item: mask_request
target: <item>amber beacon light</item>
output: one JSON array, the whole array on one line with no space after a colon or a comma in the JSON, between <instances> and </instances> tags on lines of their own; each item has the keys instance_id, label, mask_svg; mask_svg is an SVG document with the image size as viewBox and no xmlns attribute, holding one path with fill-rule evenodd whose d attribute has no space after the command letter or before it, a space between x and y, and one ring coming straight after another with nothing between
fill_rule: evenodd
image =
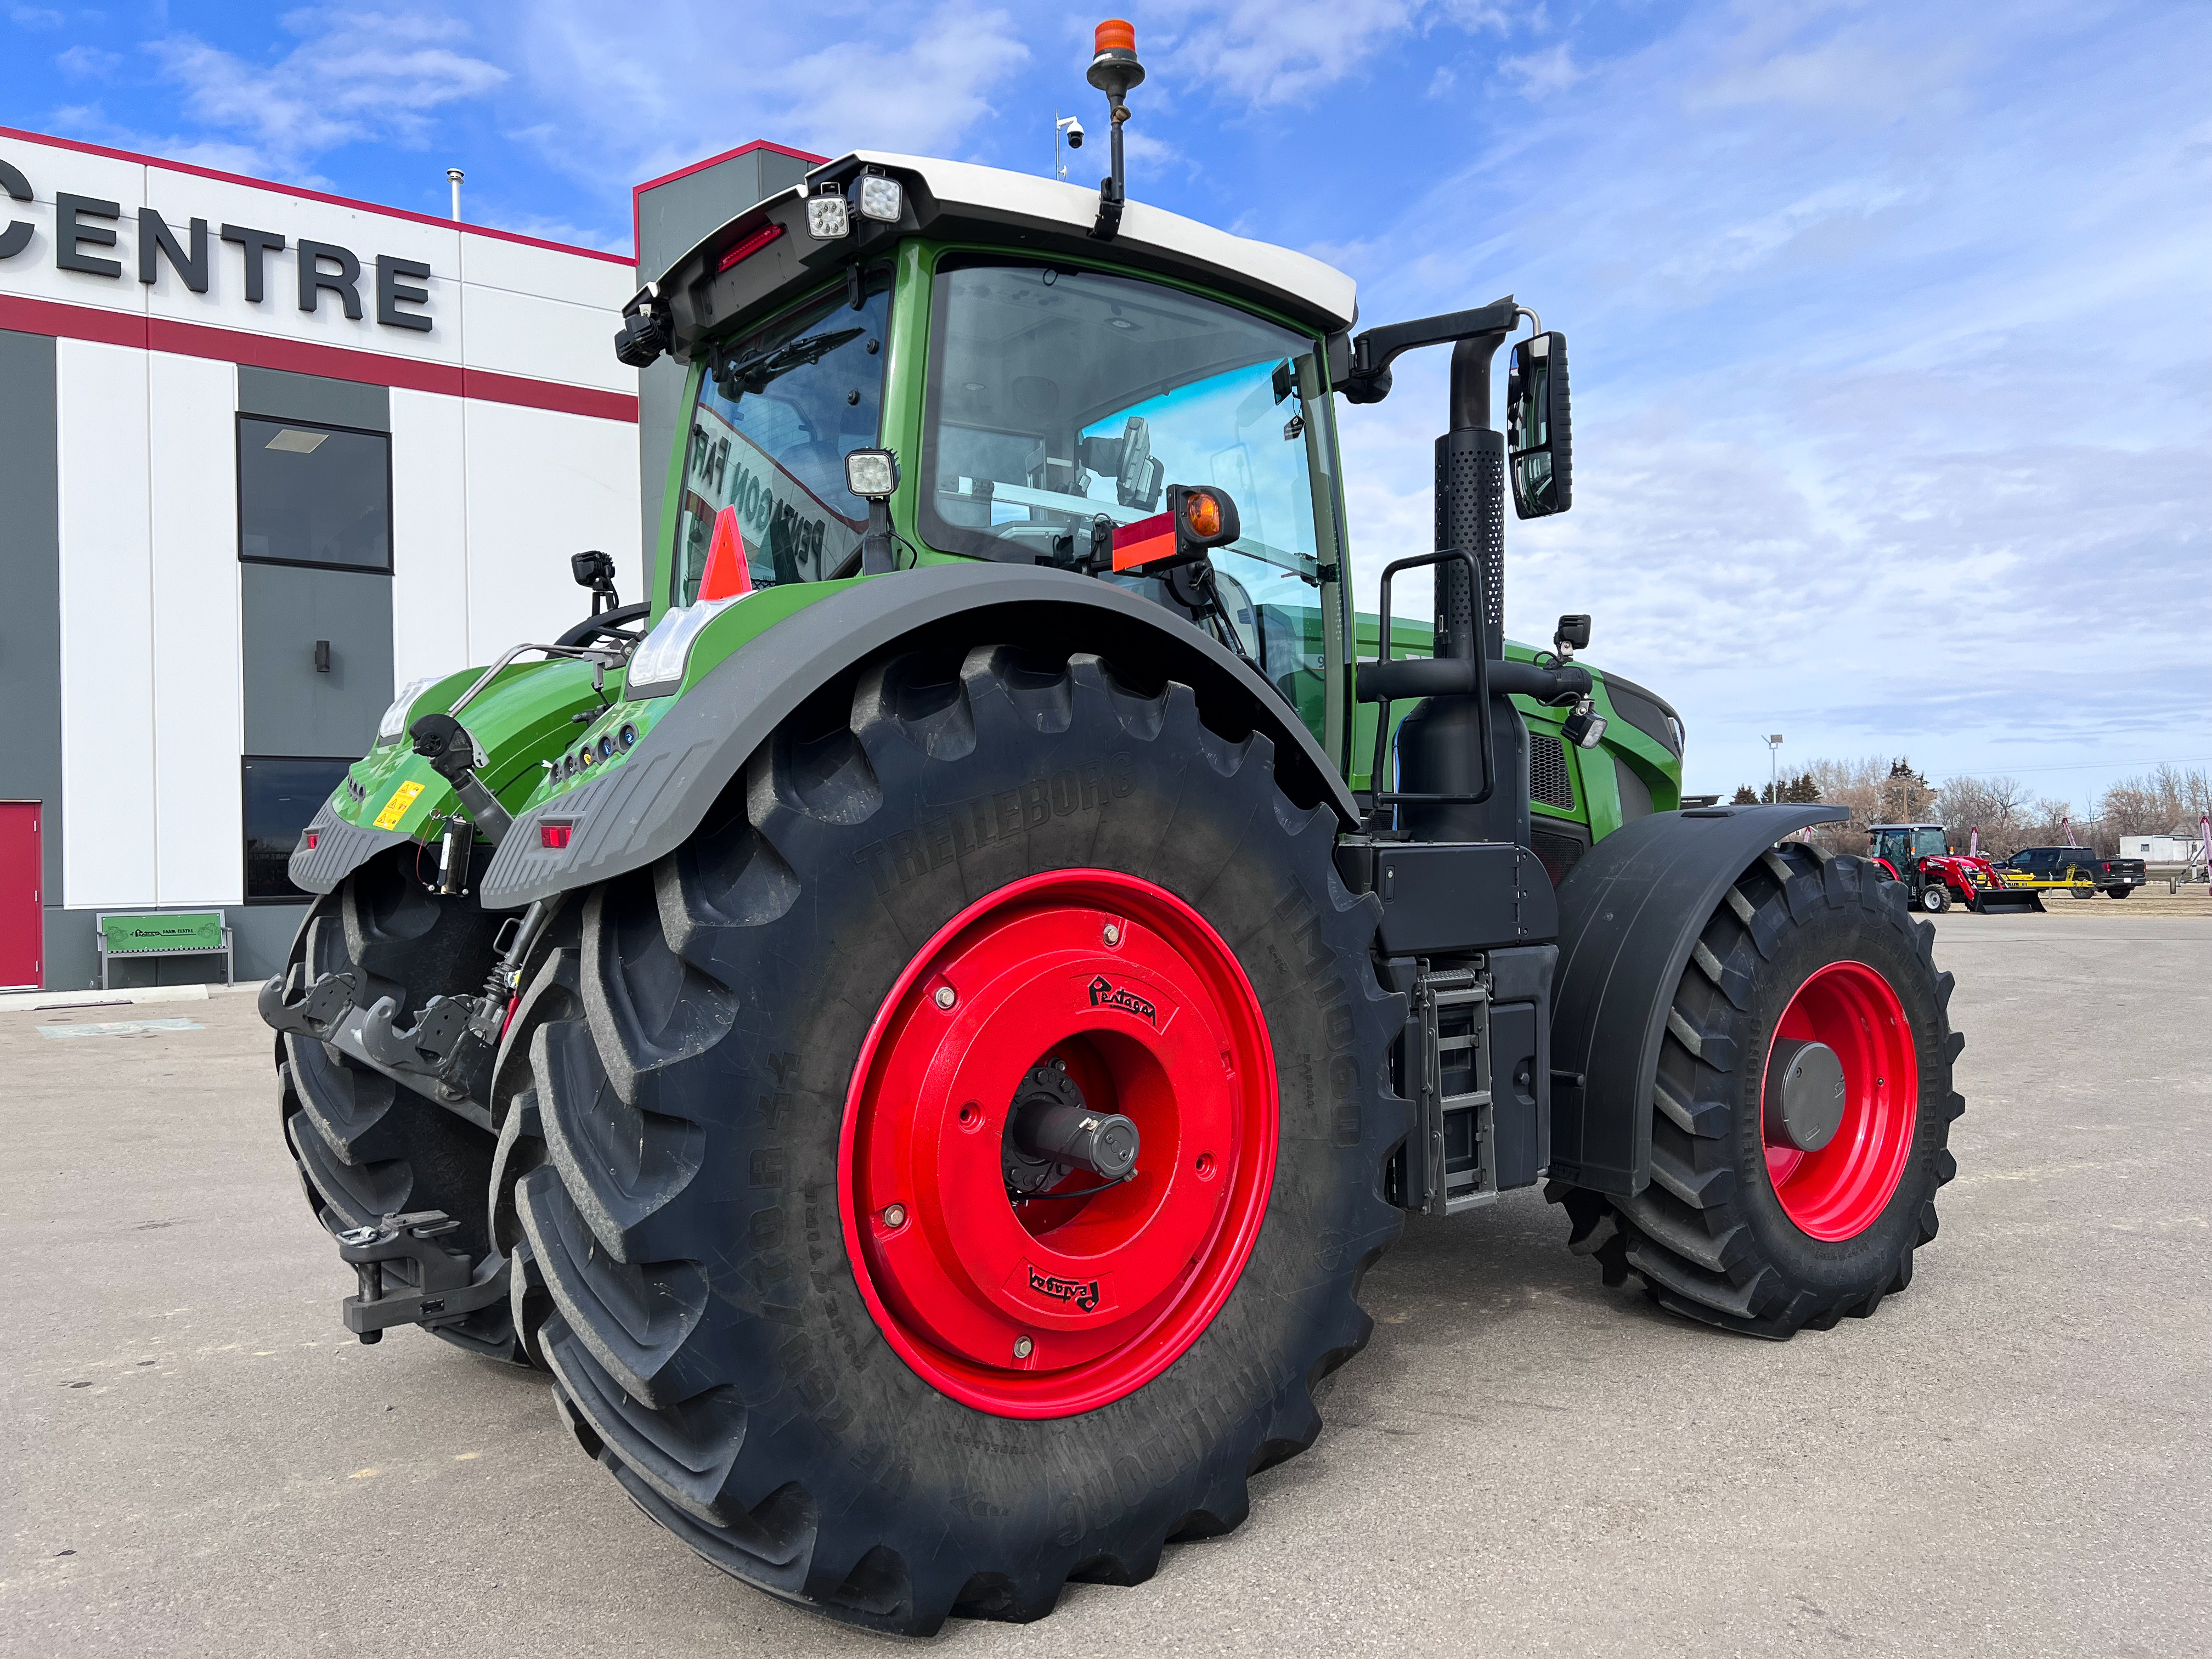
<instances>
[{"instance_id":1,"label":"amber beacon light","mask_svg":"<svg viewBox=\"0 0 2212 1659\"><path fill-rule=\"evenodd\" d=\"M1144 81L1146 72L1136 54L1134 26L1127 20L1108 19L1095 26L1094 58L1085 75L1089 83L1106 95L1109 106L1111 172L1102 183L1097 218L1091 234L1097 240L1111 240L1118 232L1126 197L1122 130L1130 116L1125 100L1127 93Z\"/></svg>"}]
</instances>

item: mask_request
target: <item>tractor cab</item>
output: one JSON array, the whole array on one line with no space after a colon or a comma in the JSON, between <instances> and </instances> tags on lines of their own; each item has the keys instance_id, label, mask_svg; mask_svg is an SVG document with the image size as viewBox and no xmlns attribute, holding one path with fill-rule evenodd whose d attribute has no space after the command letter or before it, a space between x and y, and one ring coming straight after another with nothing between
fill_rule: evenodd
<instances>
[{"instance_id":1,"label":"tractor cab","mask_svg":"<svg viewBox=\"0 0 2212 1659\"><path fill-rule=\"evenodd\" d=\"M1905 878L1923 858L1943 856L1949 851L1943 826L1937 823L1872 825L1869 829L1869 857L1887 860L1900 879Z\"/></svg>"},{"instance_id":2,"label":"tractor cab","mask_svg":"<svg viewBox=\"0 0 2212 1659\"><path fill-rule=\"evenodd\" d=\"M1342 765L1351 703L1349 596L1340 582L1343 518L1331 397L1354 370L1352 282L1320 262L1127 200L1103 227L1098 191L963 164L863 151L830 163L717 230L631 301L617 349L641 366L667 354L690 367L685 436L674 462L653 599L656 617L729 596L708 574L718 545L741 549L744 592L963 559L1062 569L1127 588L1180 613L1252 666ZM1131 551L1185 489L1228 503L1211 544ZM889 458L890 489L866 495L848 459L878 451ZM867 557L872 501L883 514L881 563Z\"/></svg>"}]
</instances>

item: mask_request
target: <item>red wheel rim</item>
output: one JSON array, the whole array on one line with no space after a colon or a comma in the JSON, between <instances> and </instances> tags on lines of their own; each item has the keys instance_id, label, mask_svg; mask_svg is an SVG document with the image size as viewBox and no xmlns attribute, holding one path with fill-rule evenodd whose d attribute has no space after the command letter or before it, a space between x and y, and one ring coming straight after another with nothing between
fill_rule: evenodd
<instances>
[{"instance_id":1,"label":"red wheel rim","mask_svg":"<svg viewBox=\"0 0 2212 1659\"><path fill-rule=\"evenodd\" d=\"M1916 1044L1897 994L1884 976L1867 964L1845 961L1825 965L1800 985L1778 1025L1776 1037L1823 1042L1837 1054L1843 1071L1846 1099L1840 1123L1828 1144L1814 1152L1804 1152L1762 1134L1767 1170L1777 1197L1791 1222L1813 1238L1836 1241L1855 1237L1874 1224L1893 1196L1910 1158L1917 1120L1918 1079Z\"/></svg>"},{"instance_id":2,"label":"red wheel rim","mask_svg":"<svg viewBox=\"0 0 2212 1659\"><path fill-rule=\"evenodd\" d=\"M1278 1133L1274 1065L1260 1004L1231 949L1194 909L1157 885L1110 871L1076 870L1024 878L966 908L916 954L884 1001L858 1059L843 1124L839 1173L845 1241L862 1294L884 1337L917 1373L949 1396L998 1416L1048 1419L1095 1409L1140 1388L1173 1364L1213 1319L1234 1287L1256 1238L1271 1191ZM1006 1188L1000 1150L1015 1092L1027 1072L1054 1057L1063 1060L1091 1108L1125 1114L1139 1127L1135 1176L1094 1198L1013 1203ZM1080 1171L1057 1184L1071 1190L1096 1183Z\"/></svg>"}]
</instances>

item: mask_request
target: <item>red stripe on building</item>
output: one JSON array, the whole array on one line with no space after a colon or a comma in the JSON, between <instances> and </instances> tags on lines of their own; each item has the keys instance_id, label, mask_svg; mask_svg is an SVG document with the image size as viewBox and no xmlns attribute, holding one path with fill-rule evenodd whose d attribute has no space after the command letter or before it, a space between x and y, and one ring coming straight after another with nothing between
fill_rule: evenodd
<instances>
[{"instance_id":1,"label":"red stripe on building","mask_svg":"<svg viewBox=\"0 0 2212 1659\"><path fill-rule=\"evenodd\" d=\"M636 396L464 368L90 307L0 294L0 329L148 349L368 384L544 410L634 424L639 418Z\"/></svg>"}]
</instances>

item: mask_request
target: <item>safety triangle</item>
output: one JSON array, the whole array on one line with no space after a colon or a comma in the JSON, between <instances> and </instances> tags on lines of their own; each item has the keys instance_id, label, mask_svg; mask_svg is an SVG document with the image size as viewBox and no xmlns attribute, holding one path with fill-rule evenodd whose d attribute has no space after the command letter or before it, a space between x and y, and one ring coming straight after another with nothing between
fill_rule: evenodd
<instances>
[{"instance_id":1,"label":"safety triangle","mask_svg":"<svg viewBox=\"0 0 2212 1659\"><path fill-rule=\"evenodd\" d=\"M726 506L717 514L697 598L702 601L720 600L743 596L753 591L744 541L734 506Z\"/></svg>"}]
</instances>

